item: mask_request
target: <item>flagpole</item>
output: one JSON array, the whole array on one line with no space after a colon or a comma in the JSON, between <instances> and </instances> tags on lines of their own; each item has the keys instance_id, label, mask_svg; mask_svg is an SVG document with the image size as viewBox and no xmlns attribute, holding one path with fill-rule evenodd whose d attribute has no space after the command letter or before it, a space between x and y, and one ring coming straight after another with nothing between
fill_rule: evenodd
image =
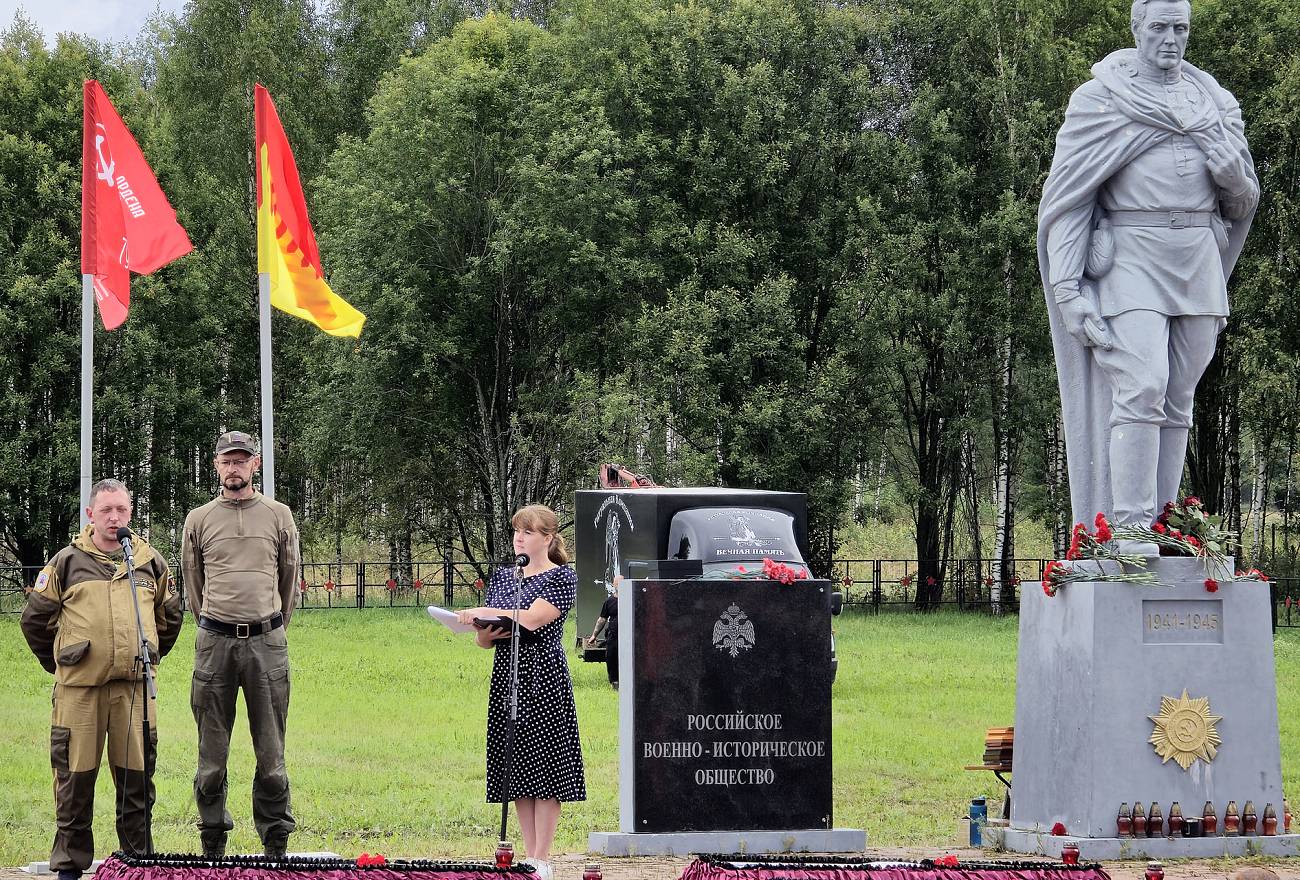
<instances>
[{"instance_id":1,"label":"flagpole","mask_svg":"<svg viewBox=\"0 0 1300 880\"><path fill-rule=\"evenodd\" d=\"M271 326L270 284L269 273L261 271L258 275L261 378L261 439L263 494L270 499L275 499L275 452L273 418Z\"/></svg>"},{"instance_id":2,"label":"flagpole","mask_svg":"<svg viewBox=\"0 0 1300 880\"><path fill-rule=\"evenodd\" d=\"M87 510L92 484L93 375L94 290L92 274L82 273L82 326L80 424L80 503L79 508L80 524L83 529L88 522Z\"/></svg>"}]
</instances>

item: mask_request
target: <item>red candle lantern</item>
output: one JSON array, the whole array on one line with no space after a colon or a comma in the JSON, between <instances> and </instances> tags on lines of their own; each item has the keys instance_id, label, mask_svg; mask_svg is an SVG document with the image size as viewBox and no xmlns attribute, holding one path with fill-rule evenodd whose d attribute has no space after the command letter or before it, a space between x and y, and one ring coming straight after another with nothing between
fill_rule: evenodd
<instances>
[{"instance_id":1,"label":"red candle lantern","mask_svg":"<svg viewBox=\"0 0 1300 880\"><path fill-rule=\"evenodd\" d=\"M506 869L510 868L513 862L514 853L511 841L503 840L498 843L495 853L495 864L498 869Z\"/></svg>"},{"instance_id":2,"label":"red candle lantern","mask_svg":"<svg viewBox=\"0 0 1300 880\"><path fill-rule=\"evenodd\" d=\"M1062 862L1066 865L1077 865L1079 862L1080 851L1078 845L1074 843L1067 843L1062 846L1061 855Z\"/></svg>"}]
</instances>

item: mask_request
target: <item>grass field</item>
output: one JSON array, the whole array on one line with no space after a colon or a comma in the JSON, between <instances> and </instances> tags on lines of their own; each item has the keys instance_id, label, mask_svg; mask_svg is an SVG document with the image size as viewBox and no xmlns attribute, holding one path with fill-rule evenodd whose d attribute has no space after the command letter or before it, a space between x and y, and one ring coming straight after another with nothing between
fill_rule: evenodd
<instances>
[{"instance_id":1,"label":"grass field","mask_svg":"<svg viewBox=\"0 0 1300 880\"><path fill-rule=\"evenodd\" d=\"M489 654L433 625L417 609L314 611L296 616L290 633L293 680L287 755L299 832L290 842L295 850L327 849L346 855L378 851L393 856L487 855L496 832L497 807L483 802L483 734ZM991 774L962 771L980 758L984 728L1013 722L1016 620L952 614L847 615L836 620L840 669L834 690L835 823L867 829L872 845L956 846L969 797L1001 794ZM14 614L0 619L0 720L0 867L47 857L53 814L48 748L50 678L28 653ZM194 851L198 845L191 788L196 748L188 697L194 629L188 617L180 643L160 668L160 748L154 841L161 851ZM558 851L584 852L588 830L617 830L616 694L606 684L603 665L572 662L587 771L589 801L565 807L557 843ZM1286 790L1296 792L1300 777L1300 630L1284 630L1275 641ZM254 851L258 846L249 815L252 755L242 710L232 745L230 807L236 822L232 851ZM115 849L111 781L100 776L95 827L99 855Z\"/></svg>"}]
</instances>

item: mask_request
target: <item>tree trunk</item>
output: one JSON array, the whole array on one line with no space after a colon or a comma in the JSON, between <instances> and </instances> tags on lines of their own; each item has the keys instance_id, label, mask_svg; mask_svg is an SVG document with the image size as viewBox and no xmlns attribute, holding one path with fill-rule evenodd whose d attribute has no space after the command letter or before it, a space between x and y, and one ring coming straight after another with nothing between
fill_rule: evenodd
<instances>
[{"instance_id":1,"label":"tree trunk","mask_svg":"<svg viewBox=\"0 0 1300 880\"><path fill-rule=\"evenodd\" d=\"M1002 381L993 426L995 450L995 516L990 593L991 610L995 614L1001 614L1001 592L1008 560L1014 555L1012 477L1014 436L1010 423L1010 397L1013 384L1013 358L1012 337L1008 334L1003 339L1001 349Z\"/></svg>"},{"instance_id":2,"label":"tree trunk","mask_svg":"<svg viewBox=\"0 0 1300 880\"><path fill-rule=\"evenodd\" d=\"M1060 410L1049 429L1046 444L1046 479L1049 502L1051 509L1051 521L1054 556L1058 559L1064 558L1067 546L1067 537L1069 528L1067 515L1071 510L1068 482L1067 458L1063 440L1063 431Z\"/></svg>"},{"instance_id":3,"label":"tree trunk","mask_svg":"<svg viewBox=\"0 0 1300 880\"><path fill-rule=\"evenodd\" d=\"M1263 439L1256 437L1252 449L1252 460L1253 480L1249 518L1252 526L1252 538L1249 559L1251 566L1259 567L1262 554L1267 493L1268 457L1268 445Z\"/></svg>"}]
</instances>

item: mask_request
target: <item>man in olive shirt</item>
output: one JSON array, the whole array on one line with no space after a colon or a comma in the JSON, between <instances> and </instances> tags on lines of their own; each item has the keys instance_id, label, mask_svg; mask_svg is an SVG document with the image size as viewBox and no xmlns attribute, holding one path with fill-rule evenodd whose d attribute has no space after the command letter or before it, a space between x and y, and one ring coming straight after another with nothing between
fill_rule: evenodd
<instances>
[{"instance_id":1,"label":"man in olive shirt","mask_svg":"<svg viewBox=\"0 0 1300 880\"><path fill-rule=\"evenodd\" d=\"M191 702L198 730L198 766L194 785L203 853L210 858L221 858L233 821L226 807L228 784L226 768L238 690L243 687L256 761L252 792L253 820L267 857L284 857L288 835L297 827L290 809L290 790L284 759L284 741L290 692L290 675L285 630L295 606L299 561L298 533L290 508L255 491L250 483L261 462L257 443L251 435L233 430L218 438L214 462L222 487L215 499L189 513L183 529L182 564L187 601L198 622Z\"/></svg>"}]
</instances>

